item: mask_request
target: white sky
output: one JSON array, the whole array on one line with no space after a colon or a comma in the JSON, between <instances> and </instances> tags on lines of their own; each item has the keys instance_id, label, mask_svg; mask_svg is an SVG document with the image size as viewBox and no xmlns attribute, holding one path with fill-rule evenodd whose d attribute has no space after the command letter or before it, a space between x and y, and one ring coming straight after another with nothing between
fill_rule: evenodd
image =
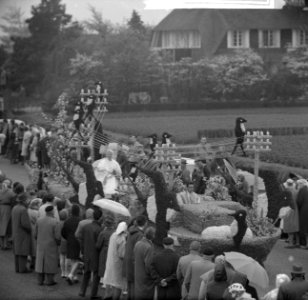
<instances>
[{"instance_id":1,"label":"white sky","mask_svg":"<svg viewBox=\"0 0 308 300\"><path fill-rule=\"evenodd\" d=\"M98 10L102 12L104 19L109 20L114 23L122 23L127 21L130 17L133 9L137 10L140 14L144 22L148 24L155 25L159 22L174 8L275 8L279 8L283 6L284 2L283 0L62 0L62 3L66 4L67 12L72 15L75 20L82 21L90 18L89 5L93 6ZM27 17L31 16L31 6L39 4L41 0L0 0L0 19L10 6L21 8L25 15Z\"/></svg>"}]
</instances>

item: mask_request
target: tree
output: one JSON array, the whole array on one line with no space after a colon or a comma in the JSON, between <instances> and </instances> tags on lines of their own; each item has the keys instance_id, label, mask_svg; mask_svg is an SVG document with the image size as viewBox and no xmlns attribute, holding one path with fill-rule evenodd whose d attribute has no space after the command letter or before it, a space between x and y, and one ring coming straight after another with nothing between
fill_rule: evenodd
<instances>
[{"instance_id":1,"label":"tree","mask_svg":"<svg viewBox=\"0 0 308 300\"><path fill-rule=\"evenodd\" d=\"M137 12L138 11L133 10L132 13L131 18L127 23L130 29L139 33L144 34L146 31L146 29L140 16Z\"/></svg>"},{"instance_id":2,"label":"tree","mask_svg":"<svg viewBox=\"0 0 308 300\"><path fill-rule=\"evenodd\" d=\"M91 14L91 19L87 21L84 22L85 26L89 31L91 33L98 33L102 38L106 38L107 34L109 34L112 29L112 27L110 23L104 21L103 18L102 13L98 12L93 6L89 6L89 7Z\"/></svg>"},{"instance_id":3,"label":"tree","mask_svg":"<svg viewBox=\"0 0 308 300\"><path fill-rule=\"evenodd\" d=\"M258 83L267 81L267 76L264 69L262 58L257 54L251 50L245 50L236 50L233 54L227 55L220 55L215 57L208 62L213 71L213 79L217 82L216 91L221 94L222 99L226 99L230 98L239 97L246 89L251 87Z\"/></svg>"},{"instance_id":4,"label":"tree","mask_svg":"<svg viewBox=\"0 0 308 300\"><path fill-rule=\"evenodd\" d=\"M56 39L63 30L65 25L69 23L71 16L65 13L65 6L61 4L61 0L41 0L40 4L32 7L32 17L26 20L31 36L26 38L22 38L18 37L13 39L15 43L13 48L14 50L10 62L10 67L12 75L12 88L17 88L22 84L28 93L33 93L38 91L45 76L45 58L52 49Z\"/></svg>"},{"instance_id":5,"label":"tree","mask_svg":"<svg viewBox=\"0 0 308 300\"><path fill-rule=\"evenodd\" d=\"M296 77L298 82L303 89L307 94L308 90L308 86L307 82L308 76L308 47L300 47L302 48L290 49L288 52L283 58L284 65L287 70Z\"/></svg>"},{"instance_id":6,"label":"tree","mask_svg":"<svg viewBox=\"0 0 308 300\"><path fill-rule=\"evenodd\" d=\"M28 37L30 34L26 23L23 16L24 14L21 10L20 8L14 7L10 7L7 12L2 18L2 24L0 25L1 31L2 29L3 34L0 39L0 40L3 45L5 51L11 53L13 50L13 44L14 46L13 38L15 38L20 37L18 38Z\"/></svg>"},{"instance_id":7,"label":"tree","mask_svg":"<svg viewBox=\"0 0 308 300\"><path fill-rule=\"evenodd\" d=\"M32 6L32 17L26 20L28 24L29 30L31 34L31 38L38 42L42 46L48 47L53 40L62 30L64 26L68 24L71 20L71 16L65 13L66 8L65 5L61 4L61 0L41 0L40 4L36 6Z\"/></svg>"}]
</instances>

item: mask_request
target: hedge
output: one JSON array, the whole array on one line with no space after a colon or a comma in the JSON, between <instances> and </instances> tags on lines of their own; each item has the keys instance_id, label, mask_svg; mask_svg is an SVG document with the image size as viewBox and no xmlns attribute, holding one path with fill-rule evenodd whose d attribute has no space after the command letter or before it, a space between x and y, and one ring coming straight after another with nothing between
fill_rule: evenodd
<instances>
[{"instance_id":1,"label":"hedge","mask_svg":"<svg viewBox=\"0 0 308 300\"><path fill-rule=\"evenodd\" d=\"M278 214L281 207L285 205L284 201L283 192L280 187L283 182L288 178L291 172L299 175L305 178L308 178L308 170L298 168L294 168L276 164L264 163L260 163L259 175L264 181L266 192L268 199L268 217L275 221L278 216ZM254 165L253 160L237 158L233 157L232 159L236 167L249 172L254 173Z\"/></svg>"}]
</instances>

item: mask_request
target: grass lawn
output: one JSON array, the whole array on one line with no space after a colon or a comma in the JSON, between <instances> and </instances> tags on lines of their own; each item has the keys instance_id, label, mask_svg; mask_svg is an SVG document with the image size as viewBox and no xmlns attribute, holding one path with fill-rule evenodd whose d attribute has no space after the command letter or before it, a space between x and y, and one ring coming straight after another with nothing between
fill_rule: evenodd
<instances>
[{"instance_id":1,"label":"grass lawn","mask_svg":"<svg viewBox=\"0 0 308 300\"><path fill-rule=\"evenodd\" d=\"M119 113L108 112L105 116L103 123L104 127L110 131L128 134L133 134L142 136L146 136L153 133L160 135L165 131L173 134L177 143L197 142L197 131L207 129L233 129L235 125L235 119L240 116L247 119L247 129L253 128L294 127L304 127L308 126L308 107L293 107L291 108L265 108L243 109L204 110L192 111L175 111L153 112Z\"/></svg>"}]
</instances>

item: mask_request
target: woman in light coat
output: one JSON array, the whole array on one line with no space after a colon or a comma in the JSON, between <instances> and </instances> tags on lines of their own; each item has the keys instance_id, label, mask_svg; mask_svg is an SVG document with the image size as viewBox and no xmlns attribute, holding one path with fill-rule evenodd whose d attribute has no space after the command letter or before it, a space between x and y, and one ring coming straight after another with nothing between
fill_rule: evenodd
<instances>
[{"instance_id":1,"label":"woman in light coat","mask_svg":"<svg viewBox=\"0 0 308 300\"><path fill-rule=\"evenodd\" d=\"M120 222L115 232L110 236L108 251L107 256L106 267L103 281L105 285L112 287L113 291L113 295L112 299L116 300L120 299L121 293L125 288L126 279L123 276L122 268L123 270L123 261L125 253L125 249L127 232L127 224L124 222Z\"/></svg>"},{"instance_id":2,"label":"woman in light coat","mask_svg":"<svg viewBox=\"0 0 308 300\"><path fill-rule=\"evenodd\" d=\"M29 204L28 211L31 227L31 235L32 247L32 251L31 258L32 256L31 264L31 268L35 269L34 268L35 263L36 251L37 245L35 237L35 230L36 224L38 217L38 211L40 206L42 202L42 199L38 198L34 198Z\"/></svg>"}]
</instances>

